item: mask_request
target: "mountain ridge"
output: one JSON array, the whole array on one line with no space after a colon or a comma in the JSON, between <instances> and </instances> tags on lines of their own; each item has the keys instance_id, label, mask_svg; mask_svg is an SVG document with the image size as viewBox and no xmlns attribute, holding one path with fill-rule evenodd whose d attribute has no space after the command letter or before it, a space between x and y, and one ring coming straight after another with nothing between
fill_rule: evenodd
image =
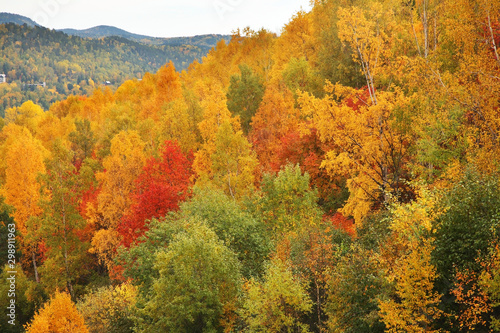
<instances>
[{"instance_id":1,"label":"mountain ridge","mask_svg":"<svg viewBox=\"0 0 500 333\"><path fill-rule=\"evenodd\" d=\"M231 35L209 34L190 36L166 37L156 37L138 34L133 33L117 27L108 25L99 25L85 29L81 29L67 28L54 30L65 33L71 36L76 36L84 38L98 39L102 38L115 36L125 38L129 40L145 44L154 45L163 45L174 46L189 45L198 46L204 48L213 48L219 40L223 39L227 42L231 40ZM0 24L13 23L21 25L26 24L31 27L38 26L42 26L31 19L22 15L4 12L0 12Z\"/></svg>"},{"instance_id":2,"label":"mountain ridge","mask_svg":"<svg viewBox=\"0 0 500 333\"><path fill-rule=\"evenodd\" d=\"M31 27L37 26L41 26L28 17L17 14L5 12L0 12L0 24L9 23L14 23L20 25L26 24Z\"/></svg>"},{"instance_id":3,"label":"mountain ridge","mask_svg":"<svg viewBox=\"0 0 500 333\"><path fill-rule=\"evenodd\" d=\"M106 25L100 25L85 29L72 29L74 28L56 29L69 35L75 35L84 38L100 38L114 36L124 37L124 38L136 40L155 38L150 36L136 34L117 27Z\"/></svg>"}]
</instances>

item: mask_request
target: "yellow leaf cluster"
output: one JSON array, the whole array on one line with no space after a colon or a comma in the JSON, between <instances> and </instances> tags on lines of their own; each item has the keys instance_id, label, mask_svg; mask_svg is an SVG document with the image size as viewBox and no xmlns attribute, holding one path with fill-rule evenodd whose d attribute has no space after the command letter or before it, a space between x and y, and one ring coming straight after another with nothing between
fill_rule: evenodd
<instances>
[{"instance_id":1,"label":"yellow leaf cluster","mask_svg":"<svg viewBox=\"0 0 500 333\"><path fill-rule=\"evenodd\" d=\"M421 243L419 250L411 251L408 255L403 257L398 260L397 265L394 269L394 273L396 280L396 294L399 301L393 299L382 301L379 303L382 320L386 325L388 332L437 332L431 328L431 323L442 315L442 311L438 308L441 296L433 290L436 277L436 269L430 262L433 247L429 241Z\"/></svg>"},{"instance_id":2,"label":"yellow leaf cluster","mask_svg":"<svg viewBox=\"0 0 500 333\"><path fill-rule=\"evenodd\" d=\"M112 326L121 320L126 322L127 316L131 316L133 308L137 299L137 288L129 283L124 283L114 287L103 287L96 290L85 295L84 298L77 303L77 308L81 313L90 332L94 333L109 332L117 328Z\"/></svg>"},{"instance_id":3,"label":"yellow leaf cluster","mask_svg":"<svg viewBox=\"0 0 500 333\"><path fill-rule=\"evenodd\" d=\"M336 149L329 151L322 165L328 171L331 176L345 176L348 180L347 184L350 191L350 196L342 211L347 216L351 215L355 217L356 222L362 223L374 204L385 201L388 194L397 186L398 176L401 171L401 161L406 153L409 138L397 131L392 125L391 116L395 108L404 108L409 101L400 90L394 87L394 91L379 92L376 104L364 100L365 91L348 88L338 85L328 85L327 90L331 92L321 100L303 93L300 100L304 114L311 115L322 141L327 142L332 142L336 145ZM343 102L336 102L339 98Z\"/></svg>"},{"instance_id":4,"label":"yellow leaf cluster","mask_svg":"<svg viewBox=\"0 0 500 333\"><path fill-rule=\"evenodd\" d=\"M111 155L104 159L103 164L105 171L95 175L102 185L102 189L98 197L98 208L105 219L106 227L115 228L123 215L126 213L131 204L129 193L134 189L134 182L141 172L145 163L144 144L139 135L136 131L122 131L113 138L111 142Z\"/></svg>"},{"instance_id":5,"label":"yellow leaf cluster","mask_svg":"<svg viewBox=\"0 0 500 333\"><path fill-rule=\"evenodd\" d=\"M12 214L17 223L17 227L23 236L27 235L26 223L30 217L39 215L41 211L38 204L40 196L40 185L37 180L38 173L45 173L44 159L47 155L47 152L38 140L32 136L31 132L24 128L10 123L2 132L7 135L7 139L4 144L5 154L5 165L8 166L5 171L5 184L1 192L5 197L6 203L12 206L17 210Z\"/></svg>"},{"instance_id":6,"label":"yellow leaf cluster","mask_svg":"<svg viewBox=\"0 0 500 333\"><path fill-rule=\"evenodd\" d=\"M25 328L27 333L87 333L89 332L84 322L84 318L78 311L75 305L71 300L69 294L65 293L57 292L38 312L33 319L31 323L27 324Z\"/></svg>"}]
</instances>

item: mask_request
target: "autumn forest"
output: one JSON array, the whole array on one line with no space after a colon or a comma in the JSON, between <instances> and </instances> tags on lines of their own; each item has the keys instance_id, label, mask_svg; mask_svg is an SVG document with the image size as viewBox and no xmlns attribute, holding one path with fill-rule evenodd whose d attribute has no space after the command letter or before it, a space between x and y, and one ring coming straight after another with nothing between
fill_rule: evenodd
<instances>
[{"instance_id":1,"label":"autumn forest","mask_svg":"<svg viewBox=\"0 0 500 333\"><path fill-rule=\"evenodd\" d=\"M312 10L295 14L277 35L266 30L235 30L230 43L222 40L207 55L180 72L171 61L156 71L114 87L86 87L84 92L42 105L32 101L8 108L0 122L0 261L3 266L0 281L0 332L153 332L500 332L500 2L493 0L312 0ZM15 325L9 322L9 309L15 302ZM1 25L0 33L17 27Z\"/></svg>"}]
</instances>

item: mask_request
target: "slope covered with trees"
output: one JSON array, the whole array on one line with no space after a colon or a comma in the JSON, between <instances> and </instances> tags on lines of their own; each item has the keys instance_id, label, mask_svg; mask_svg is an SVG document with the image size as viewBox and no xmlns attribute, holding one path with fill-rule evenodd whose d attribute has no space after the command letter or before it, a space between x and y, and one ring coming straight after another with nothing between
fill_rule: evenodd
<instances>
[{"instance_id":1,"label":"slope covered with trees","mask_svg":"<svg viewBox=\"0 0 500 333\"><path fill-rule=\"evenodd\" d=\"M180 74L171 62L140 80L125 81L116 91L97 89L87 97L72 97L52 104L47 112L31 101L7 110L0 131L1 234L15 221L17 236L18 321L29 331L51 322L50 317L67 318L52 325L75 324L83 332L481 332L499 331L500 227L499 139L500 53L500 2L487 0L403 1L391 0L314 1L311 12L298 12L277 36L267 31L236 30L230 43L221 42L207 56ZM0 306L6 309L9 284L0 278ZM12 326L0 321L2 332L22 332L22 325ZM8 253L7 244L0 244L2 253ZM3 277L14 268L5 265Z\"/></svg>"},{"instance_id":2,"label":"slope covered with trees","mask_svg":"<svg viewBox=\"0 0 500 333\"><path fill-rule=\"evenodd\" d=\"M117 87L127 80L135 78L140 80L146 72L154 73L168 61L172 61L179 70L186 69L194 60L202 58L209 50L211 46L199 44L199 38L194 39L194 44L190 45L187 37L183 43L153 45L148 41L148 45L122 37L112 36L96 39L87 39L44 28L39 26L15 25L10 22L0 26L0 71L5 74L8 85L0 85L0 115L3 116L6 108L20 105L27 100L32 100L47 110L52 103L64 99L70 95L90 95L94 89L106 83ZM214 46L222 37L212 36L211 42Z\"/></svg>"}]
</instances>

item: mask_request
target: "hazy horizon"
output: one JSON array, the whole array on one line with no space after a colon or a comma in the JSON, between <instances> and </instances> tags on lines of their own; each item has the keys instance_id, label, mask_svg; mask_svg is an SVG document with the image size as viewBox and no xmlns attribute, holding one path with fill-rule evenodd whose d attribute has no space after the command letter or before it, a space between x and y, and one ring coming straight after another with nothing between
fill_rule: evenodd
<instances>
[{"instance_id":1,"label":"hazy horizon","mask_svg":"<svg viewBox=\"0 0 500 333\"><path fill-rule=\"evenodd\" d=\"M131 33L156 37L177 37L210 34L229 34L238 28L242 29L248 26L255 31L264 28L270 31L278 33L294 14L302 9L306 11L310 9L310 0L272 0L268 1L218 0L202 1L188 0L181 2L174 1L146 0L139 5L136 1L126 0L118 2L114 1L105 2L96 0L81 1L57 0L31 0L15 1L0 0L0 11L26 16L44 27L55 29L86 29L101 25L113 26L127 31Z\"/></svg>"}]
</instances>

